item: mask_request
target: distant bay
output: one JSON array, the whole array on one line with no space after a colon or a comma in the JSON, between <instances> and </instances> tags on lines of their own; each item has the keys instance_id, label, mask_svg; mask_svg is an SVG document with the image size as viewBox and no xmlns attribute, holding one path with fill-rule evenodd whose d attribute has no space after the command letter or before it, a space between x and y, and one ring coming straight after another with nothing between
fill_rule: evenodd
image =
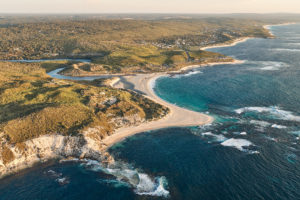
<instances>
[{"instance_id":1,"label":"distant bay","mask_svg":"<svg viewBox=\"0 0 300 200\"><path fill-rule=\"evenodd\" d=\"M232 47L217 48L209 49L245 61L243 64L229 65L221 65L197 69L194 73L172 77L164 77L157 80L154 90L162 98L172 103L194 110L209 113L217 119L213 124L199 127L183 128L171 128L143 133L129 138L124 141L113 146L110 151L119 163L119 169L109 174L108 170L95 163L89 166L85 163L73 162L45 165L7 178L0 181L0 197L4 199L17 200L28 199L128 199L200 199L245 200L264 199L277 200L300 199L300 100L300 45L300 24L270 27L276 39L252 39ZM135 174L141 174L143 184L134 189L123 181L129 177L130 181L135 181ZM66 185L59 181L64 178ZM143 193L143 188L148 191Z\"/></svg>"}]
</instances>

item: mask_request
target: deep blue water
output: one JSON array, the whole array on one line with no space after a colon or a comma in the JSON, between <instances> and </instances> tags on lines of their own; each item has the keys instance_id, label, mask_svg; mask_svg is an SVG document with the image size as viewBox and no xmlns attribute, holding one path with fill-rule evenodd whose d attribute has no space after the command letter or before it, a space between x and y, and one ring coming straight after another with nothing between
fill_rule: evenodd
<instances>
[{"instance_id":1,"label":"deep blue water","mask_svg":"<svg viewBox=\"0 0 300 200\"><path fill-rule=\"evenodd\" d=\"M224 65L202 68L186 75L159 78L155 88L156 93L165 100L190 109L209 113L217 119L213 124L201 127L181 128L172 128L142 133L129 138L111 148L110 151L118 162L114 167L106 168L98 163L87 161L83 163L73 162L57 164L46 164L23 172L0 181L0 199L111 199L189 199L201 200L220 199L224 200L289 199L293 200L300 199L300 60L300 25L272 26L272 32L278 37L274 39L252 39L232 47L209 49L246 61L242 64L232 65Z\"/></svg>"}]
</instances>

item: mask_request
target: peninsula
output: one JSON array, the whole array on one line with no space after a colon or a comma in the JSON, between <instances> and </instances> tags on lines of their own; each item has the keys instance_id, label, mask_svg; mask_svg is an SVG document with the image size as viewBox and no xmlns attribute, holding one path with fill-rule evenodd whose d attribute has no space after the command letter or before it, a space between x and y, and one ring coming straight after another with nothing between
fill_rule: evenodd
<instances>
[{"instance_id":1,"label":"peninsula","mask_svg":"<svg viewBox=\"0 0 300 200\"><path fill-rule=\"evenodd\" d=\"M106 151L110 146L131 135L145 131L170 127L187 126L195 126L212 123L214 119L207 115L189 110L166 102L156 96L152 88L156 79L169 73L184 73L196 67L226 63L237 63L241 62L221 54L206 51L205 47L209 46L234 44L250 37L269 38L273 36L262 26L266 23L256 20L248 19L242 20L222 18L168 19L137 19L133 20L113 19L106 20L88 17L80 19L34 18L15 18L1 19L0 58L7 61L0 63L0 109L0 176L4 176L37 163L47 161L51 159L84 158L92 159L110 163L114 160ZM68 76L95 76L102 75L111 78L107 80L98 79L91 81L60 80L50 76L46 73L61 68L65 68L61 73ZM47 61L32 63L18 63L25 59L51 59ZM71 61L78 58L90 60L90 62ZM65 58L70 60L58 60Z\"/></svg>"}]
</instances>

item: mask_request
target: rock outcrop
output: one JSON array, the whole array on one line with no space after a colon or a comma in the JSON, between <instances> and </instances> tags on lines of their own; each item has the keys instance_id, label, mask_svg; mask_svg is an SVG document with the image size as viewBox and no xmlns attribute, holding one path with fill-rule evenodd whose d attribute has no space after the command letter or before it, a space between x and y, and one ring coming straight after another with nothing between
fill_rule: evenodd
<instances>
[{"instance_id":1,"label":"rock outcrop","mask_svg":"<svg viewBox=\"0 0 300 200\"><path fill-rule=\"evenodd\" d=\"M30 167L36 163L48 161L52 159L60 159L77 158L82 159L86 158L111 163L115 160L106 152L102 152L103 146L100 138L96 137L95 131L98 129L94 128L90 128L90 129L81 134L77 136L65 136L58 134L44 135L34 139L21 143L14 145L10 144L6 141L4 137L0 138L1 143L0 156L0 177L16 172L22 169Z\"/></svg>"}]
</instances>

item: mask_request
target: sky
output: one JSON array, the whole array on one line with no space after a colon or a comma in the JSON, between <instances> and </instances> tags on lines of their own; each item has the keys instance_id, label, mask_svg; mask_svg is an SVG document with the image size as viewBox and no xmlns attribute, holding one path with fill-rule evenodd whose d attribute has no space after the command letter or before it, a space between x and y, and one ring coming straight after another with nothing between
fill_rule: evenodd
<instances>
[{"instance_id":1,"label":"sky","mask_svg":"<svg viewBox=\"0 0 300 200\"><path fill-rule=\"evenodd\" d=\"M293 13L300 13L300 0L0 0L0 13L272 13L276 12Z\"/></svg>"}]
</instances>

